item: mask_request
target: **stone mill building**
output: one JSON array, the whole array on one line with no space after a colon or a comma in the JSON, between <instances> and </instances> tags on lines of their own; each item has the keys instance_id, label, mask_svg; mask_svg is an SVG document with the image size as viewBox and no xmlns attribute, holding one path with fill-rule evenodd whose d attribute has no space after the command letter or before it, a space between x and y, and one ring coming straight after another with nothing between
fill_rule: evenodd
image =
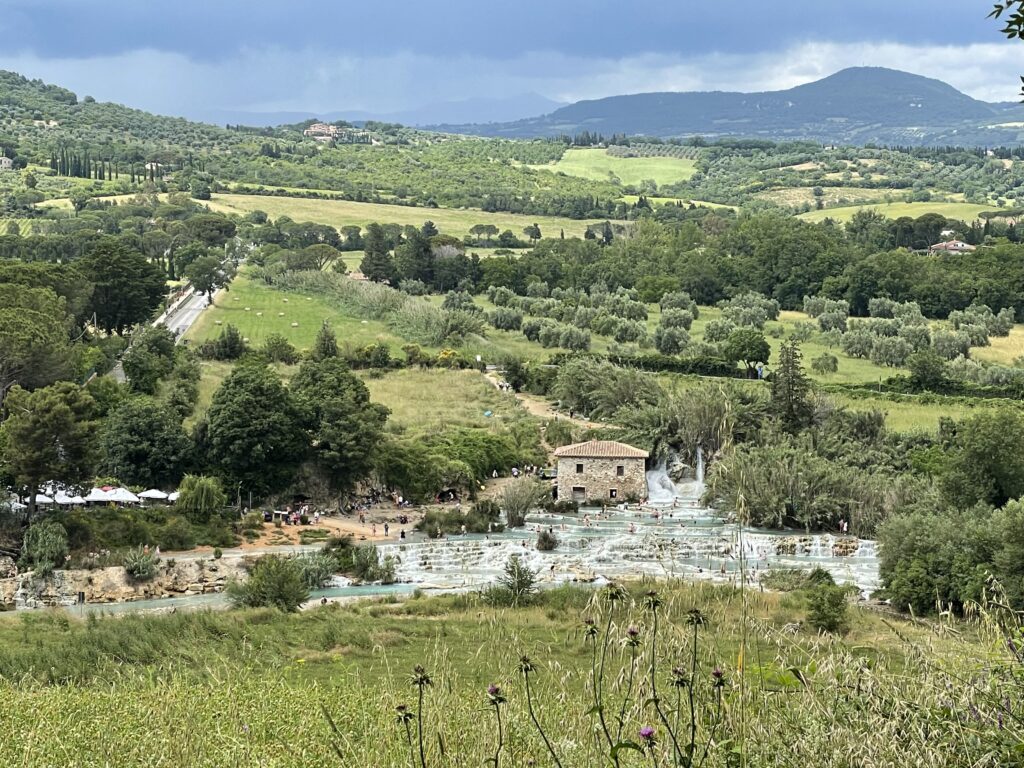
<instances>
[{"instance_id":1,"label":"stone mill building","mask_svg":"<svg viewBox=\"0 0 1024 768\"><path fill-rule=\"evenodd\" d=\"M648 452L623 443L612 441L594 440L560 447L553 452L557 460L557 499L574 500L581 502L617 504L628 500L637 501L647 497L646 464Z\"/></svg>"}]
</instances>

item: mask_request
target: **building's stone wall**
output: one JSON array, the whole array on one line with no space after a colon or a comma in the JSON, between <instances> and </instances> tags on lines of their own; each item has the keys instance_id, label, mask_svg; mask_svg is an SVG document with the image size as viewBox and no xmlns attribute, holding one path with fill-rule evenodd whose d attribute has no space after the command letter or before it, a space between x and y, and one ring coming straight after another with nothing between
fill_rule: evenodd
<instances>
[{"instance_id":1,"label":"building's stone wall","mask_svg":"<svg viewBox=\"0 0 1024 768\"><path fill-rule=\"evenodd\" d=\"M574 494L573 488L584 488L582 499L588 502L616 504L629 500L639 500L647 497L647 489L645 460L641 458L584 458L560 457L558 461L558 499L563 500L581 499L580 493ZM623 475L619 477L617 469L623 466ZM583 473L577 473L577 465L582 465ZM614 489L615 497L610 494Z\"/></svg>"}]
</instances>

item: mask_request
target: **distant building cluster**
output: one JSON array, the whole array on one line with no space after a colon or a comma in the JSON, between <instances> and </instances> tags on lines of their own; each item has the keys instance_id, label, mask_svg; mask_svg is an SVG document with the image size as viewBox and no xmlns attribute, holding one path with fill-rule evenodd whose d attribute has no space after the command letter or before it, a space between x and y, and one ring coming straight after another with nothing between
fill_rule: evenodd
<instances>
[{"instance_id":1,"label":"distant building cluster","mask_svg":"<svg viewBox=\"0 0 1024 768\"><path fill-rule=\"evenodd\" d=\"M0 170L13 170L14 165L12 159L8 157L4 156L0 156Z\"/></svg>"},{"instance_id":2,"label":"distant building cluster","mask_svg":"<svg viewBox=\"0 0 1024 768\"><path fill-rule=\"evenodd\" d=\"M370 133L366 131L319 122L310 125L303 131L303 135L323 143L334 141L349 143L378 143L371 140Z\"/></svg>"},{"instance_id":3,"label":"distant building cluster","mask_svg":"<svg viewBox=\"0 0 1024 768\"><path fill-rule=\"evenodd\" d=\"M936 253L948 253L971 252L975 250L975 246L959 240L951 240L937 243L929 247L929 252Z\"/></svg>"}]
</instances>

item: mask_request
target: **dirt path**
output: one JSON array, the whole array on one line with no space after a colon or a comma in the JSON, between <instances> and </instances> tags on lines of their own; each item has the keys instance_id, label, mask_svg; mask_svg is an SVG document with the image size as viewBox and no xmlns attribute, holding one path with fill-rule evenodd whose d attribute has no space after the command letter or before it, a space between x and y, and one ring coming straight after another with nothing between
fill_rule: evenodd
<instances>
[{"instance_id":1,"label":"dirt path","mask_svg":"<svg viewBox=\"0 0 1024 768\"><path fill-rule=\"evenodd\" d=\"M578 426L588 429L596 429L608 426L603 423L574 416L570 418L566 413L557 411L551 402L536 395L523 392L515 392L514 396L526 411L532 415L545 420L566 420ZM489 371L483 375L499 390L501 379L497 372Z\"/></svg>"}]
</instances>

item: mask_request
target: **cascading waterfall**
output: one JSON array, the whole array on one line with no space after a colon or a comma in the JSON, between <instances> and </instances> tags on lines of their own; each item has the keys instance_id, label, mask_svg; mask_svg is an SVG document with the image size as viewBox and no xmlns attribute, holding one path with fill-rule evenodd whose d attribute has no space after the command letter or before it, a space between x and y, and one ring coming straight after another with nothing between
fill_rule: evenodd
<instances>
[{"instance_id":1,"label":"cascading waterfall","mask_svg":"<svg viewBox=\"0 0 1024 768\"><path fill-rule=\"evenodd\" d=\"M866 594L878 587L878 571L873 542L842 537L746 529L740 538L738 527L716 515L712 510L678 502L674 494L670 502L629 508L581 510L577 515L559 515L538 512L528 516L526 528L489 536L455 536L445 539L382 545L379 554L397 558L397 579L426 588L453 589L478 587L496 581L509 557L515 555L538 574L540 582L555 583L651 576L738 582L741 565L746 568L748 584L767 569L820 567L830 572L838 583L853 583ZM534 545L538 530L551 529L560 543L553 552L538 552ZM667 497L673 487L670 480L651 488ZM657 467L651 471L656 479L668 477L664 469Z\"/></svg>"}]
</instances>

